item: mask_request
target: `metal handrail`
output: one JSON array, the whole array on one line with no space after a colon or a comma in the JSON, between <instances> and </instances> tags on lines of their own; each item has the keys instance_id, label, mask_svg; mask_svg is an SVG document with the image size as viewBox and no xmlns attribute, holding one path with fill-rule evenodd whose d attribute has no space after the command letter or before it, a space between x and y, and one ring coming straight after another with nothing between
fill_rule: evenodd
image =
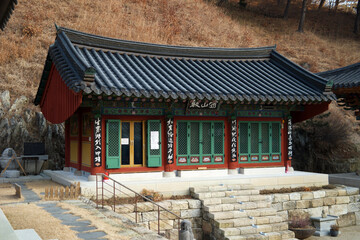
<instances>
[{"instance_id":1,"label":"metal handrail","mask_svg":"<svg viewBox=\"0 0 360 240\"><path fill-rule=\"evenodd\" d=\"M112 178L108 176L103 173L97 173L96 176L96 204L98 208L98 196L98 176L101 176L101 195L102 208L104 208L104 176L106 176L108 179L113 181L113 189L114 207L113 209L115 213L115 202L116 190L120 191L118 192L123 192L118 188L115 187L115 184L117 184L131 192L135 194L135 209L134 207L135 213L135 220L137 224L137 200L136 196L138 196L147 201L152 203L153 205L157 206L158 216L158 234L160 234L160 208L165 211L175 216L178 221L178 231L180 231L180 220L182 220L182 218L176 214L169 210L163 207L145 196L142 195L133 190ZM112 184L105 182L105 184L111 187ZM105 190L105 191L110 192L110 193L112 192L106 189ZM129 196L129 195L124 192L125 196L126 195Z\"/></svg>"}]
</instances>

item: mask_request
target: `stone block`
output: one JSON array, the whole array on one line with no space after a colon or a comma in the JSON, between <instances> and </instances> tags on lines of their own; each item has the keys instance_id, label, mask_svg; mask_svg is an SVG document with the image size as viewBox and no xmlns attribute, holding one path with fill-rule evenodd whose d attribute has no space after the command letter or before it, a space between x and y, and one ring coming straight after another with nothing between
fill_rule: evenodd
<instances>
[{"instance_id":1,"label":"stone block","mask_svg":"<svg viewBox=\"0 0 360 240\"><path fill-rule=\"evenodd\" d=\"M165 237L170 240L178 240L179 238L178 234L178 230L176 229L168 229L170 230L166 230L165 233Z\"/></svg>"},{"instance_id":2,"label":"stone block","mask_svg":"<svg viewBox=\"0 0 360 240\"><path fill-rule=\"evenodd\" d=\"M247 226L249 227L243 227L237 228L240 230L240 234L239 235L253 234L257 233L257 229L251 226Z\"/></svg>"},{"instance_id":3,"label":"stone block","mask_svg":"<svg viewBox=\"0 0 360 240\"><path fill-rule=\"evenodd\" d=\"M153 204L150 202L139 202L141 203L137 203L137 211L140 212L146 212L153 211L154 209L154 204Z\"/></svg>"},{"instance_id":4,"label":"stone block","mask_svg":"<svg viewBox=\"0 0 360 240\"><path fill-rule=\"evenodd\" d=\"M324 207L325 206L330 206L335 204L336 200L336 198L334 197L325 197L323 200Z\"/></svg>"},{"instance_id":5,"label":"stone block","mask_svg":"<svg viewBox=\"0 0 360 240\"><path fill-rule=\"evenodd\" d=\"M141 223L142 222L157 221L158 217L158 213L154 211L150 212L143 212L138 214L138 217Z\"/></svg>"},{"instance_id":6,"label":"stone block","mask_svg":"<svg viewBox=\"0 0 360 240\"><path fill-rule=\"evenodd\" d=\"M191 218L200 217L202 216L201 211L201 209L190 209L188 210L181 210L180 215L181 218Z\"/></svg>"},{"instance_id":7,"label":"stone block","mask_svg":"<svg viewBox=\"0 0 360 240\"><path fill-rule=\"evenodd\" d=\"M261 209L258 209L259 213L260 211L260 216L267 216L276 215L277 212L276 209L270 208L265 208Z\"/></svg>"},{"instance_id":8,"label":"stone block","mask_svg":"<svg viewBox=\"0 0 360 240\"><path fill-rule=\"evenodd\" d=\"M173 229L174 221L172 220L161 220L160 223L160 230L168 230ZM150 221L149 224L150 230L155 231L159 230L158 229L158 221Z\"/></svg>"},{"instance_id":9,"label":"stone block","mask_svg":"<svg viewBox=\"0 0 360 240\"><path fill-rule=\"evenodd\" d=\"M330 189L332 190L327 190L325 191L326 197L334 197L338 196L338 191L334 189Z\"/></svg>"},{"instance_id":10,"label":"stone block","mask_svg":"<svg viewBox=\"0 0 360 240\"><path fill-rule=\"evenodd\" d=\"M218 198L225 197L225 192L211 192L211 197L214 198Z\"/></svg>"},{"instance_id":11,"label":"stone block","mask_svg":"<svg viewBox=\"0 0 360 240\"><path fill-rule=\"evenodd\" d=\"M236 196L236 201L241 201L246 202L250 201L250 196Z\"/></svg>"},{"instance_id":12,"label":"stone block","mask_svg":"<svg viewBox=\"0 0 360 240\"><path fill-rule=\"evenodd\" d=\"M192 199L187 199L186 201L188 202L190 210L191 209L201 209L202 205L200 200Z\"/></svg>"},{"instance_id":13,"label":"stone block","mask_svg":"<svg viewBox=\"0 0 360 240\"><path fill-rule=\"evenodd\" d=\"M289 201L290 197L289 199L289 194L274 194L273 201L273 202L277 203L278 202L282 202Z\"/></svg>"},{"instance_id":14,"label":"stone block","mask_svg":"<svg viewBox=\"0 0 360 240\"><path fill-rule=\"evenodd\" d=\"M356 225L360 225L360 212L355 212Z\"/></svg>"},{"instance_id":15,"label":"stone block","mask_svg":"<svg viewBox=\"0 0 360 240\"><path fill-rule=\"evenodd\" d=\"M202 229L204 234L210 234L212 231L212 225L211 223L207 221L203 221L202 225Z\"/></svg>"},{"instance_id":16,"label":"stone block","mask_svg":"<svg viewBox=\"0 0 360 240\"><path fill-rule=\"evenodd\" d=\"M172 213L165 211L161 211L160 214L161 219L169 219L173 220L178 218L174 215L175 214L177 214L175 215L180 216L180 210L173 210ZM174 214L172 214L173 212Z\"/></svg>"},{"instance_id":17,"label":"stone block","mask_svg":"<svg viewBox=\"0 0 360 240\"><path fill-rule=\"evenodd\" d=\"M351 187L347 187L345 188L347 192L347 195L350 195L348 196L353 195L358 195L359 193L359 188Z\"/></svg>"},{"instance_id":18,"label":"stone block","mask_svg":"<svg viewBox=\"0 0 360 240\"><path fill-rule=\"evenodd\" d=\"M276 232L270 232L265 235L267 235L269 240L282 240L282 237L280 233Z\"/></svg>"},{"instance_id":19,"label":"stone block","mask_svg":"<svg viewBox=\"0 0 360 240\"><path fill-rule=\"evenodd\" d=\"M220 206L222 206L222 211L231 211L235 209L235 205L236 206L238 205L230 204L225 204Z\"/></svg>"},{"instance_id":20,"label":"stone block","mask_svg":"<svg viewBox=\"0 0 360 240\"><path fill-rule=\"evenodd\" d=\"M239 227L248 226L254 224L258 224L256 219L254 218L255 219L243 218L237 218L239 219L234 219L233 222L233 226L235 227Z\"/></svg>"},{"instance_id":21,"label":"stone block","mask_svg":"<svg viewBox=\"0 0 360 240\"><path fill-rule=\"evenodd\" d=\"M295 193L290 193L289 195L289 199L292 201L301 200L301 194L297 192L293 192Z\"/></svg>"},{"instance_id":22,"label":"stone block","mask_svg":"<svg viewBox=\"0 0 360 240\"><path fill-rule=\"evenodd\" d=\"M202 240L203 238L202 239L203 233L202 228L192 228L194 236L194 239L198 240Z\"/></svg>"},{"instance_id":23,"label":"stone block","mask_svg":"<svg viewBox=\"0 0 360 240\"><path fill-rule=\"evenodd\" d=\"M280 216L268 216L270 223L279 223L283 221L282 217Z\"/></svg>"},{"instance_id":24,"label":"stone block","mask_svg":"<svg viewBox=\"0 0 360 240\"><path fill-rule=\"evenodd\" d=\"M267 197L268 196L262 195L252 195L250 196L249 197L249 201L266 201Z\"/></svg>"},{"instance_id":25,"label":"stone block","mask_svg":"<svg viewBox=\"0 0 360 240\"><path fill-rule=\"evenodd\" d=\"M301 199L304 200L312 200L314 197L312 192L302 192L301 195Z\"/></svg>"},{"instance_id":26,"label":"stone block","mask_svg":"<svg viewBox=\"0 0 360 240\"><path fill-rule=\"evenodd\" d=\"M246 210L247 215L250 216L255 217L259 217L261 215L261 211L259 210Z\"/></svg>"},{"instance_id":27,"label":"stone block","mask_svg":"<svg viewBox=\"0 0 360 240\"><path fill-rule=\"evenodd\" d=\"M326 194L325 191L314 191L313 193L314 199L323 198L327 195Z\"/></svg>"},{"instance_id":28,"label":"stone block","mask_svg":"<svg viewBox=\"0 0 360 240\"><path fill-rule=\"evenodd\" d=\"M277 212L277 216L281 217L282 219L282 221L288 221L288 211L284 210L286 211L281 211Z\"/></svg>"},{"instance_id":29,"label":"stone block","mask_svg":"<svg viewBox=\"0 0 360 240\"><path fill-rule=\"evenodd\" d=\"M134 212L134 208L136 207L132 204L125 204L121 205L117 205L116 208L116 212L121 213L130 213Z\"/></svg>"},{"instance_id":30,"label":"stone block","mask_svg":"<svg viewBox=\"0 0 360 240\"><path fill-rule=\"evenodd\" d=\"M233 236L240 235L240 229L234 228L224 228L223 231L224 229L224 234L227 236Z\"/></svg>"},{"instance_id":31,"label":"stone block","mask_svg":"<svg viewBox=\"0 0 360 240\"><path fill-rule=\"evenodd\" d=\"M310 215L312 217L320 217L322 215L322 211L325 210L325 212L327 211L323 208L328 208L326 207L317 207L315 208L311 208L307 209L307 211Z\"/></svg>"},{"instance_id":32,"label":"stone block","mask_svg":"<svg viewBox=\"0 0 360 240\"><path fill-rule=\"evenodd\" d=\"M277 210L278 211L284 210L283 209L283 203L275 203L271 204L271 207Z\"/></svg>"},{"instance_id":33,"label":"stone block","mask_svg":"<svg viewBox=\"0 0 360 240\"><path fill-rule=\"evenodd\" d=\"M206 199L202 200L203 205L211 205L220 204L222 203L222 199L218 198L208 198L210 199Z\"/></svg>"},{"instance_id":34,"label":"stone block","mask_svg":"<svg viewBox=\"0 0 360 240\"><path fill-rule=\"evenodd\" d=\"M288 202L283 202L283 210L292 210L296 208L296 201L286 201Z\"/></svg>"},{"instance_id":35,"label":"stone block","mask_svg":"<svg viewBox=\"0 0 360 240\"><path fill-rule=\"evenodd\" d=\"M299 209L306 209L310 207L310 200L299 200L301 201L296 201L296 208Z\"/></svg>"},{"instance_id":36,"label":"stone block","mask_svg":"<svg viewBox=\"0 0 360 240\"><path fill-rule=\"evenodd\" d=\"M269 217L257 217L256 219L255 217L256 223L257 225L268 224L270 223L270 221Z\"/></svg>"},{"instance_id":37,"label":"stone block","mask_svg":"<svg viewBox=\"0 0 360 240\"><path fill-rule=\"evenodd\" d=\"M321 198L319 199L314 199L310 201L310 207L313 208L319 207L323 206L323 199Z\"/></svg>"},{"instance_id":38,"label":"stone block","mask_svg":"<svg viewBox=\"0 0 360 240\"><path fill-rule=\"evenodd\" d=\"M358 203L349 203L348 206L348 211L349 213L354 212L359 212L360 210L360 202L356 202Z\"/></svg>"},{"instance_id":39,"label":"stone block","mask_svg":"<svg viewBox=\"0 0 360 240\"><path fill-rule=\"evenodd\" d=\"M19 184L15 183L14 185L15 189L15 195L17 198L21 198L22 197L21 190L21 186Z\"/></svg>"},{"instance_id":40,"label":"stone block","mask_svg":"<svg viewBox=\"0 0 360 240\"><path fill-rule=\"evenodd\" d=\"M340 227L344 227L356 225L356 217L355 213L346 213L348 214L341 215L337 221L337 222Z\"/></svg>"},{"instance_id":41,"label":"stone block","mask_svg":"<svg viewBox=\"0 0 360 240\"><path fill-rule=\"evenodd\" d=\"M158 202L157 204L164 208L168 210L171 209L171 201L161 201L163 202ZM199 201L198 199L197 201ZM157 210L157 207L156 208Z\"/></svg>"},{"instance_id":42,"label":"stone block","mask_svg":"<svg viewBox=\"0 0 360 240\"><path fill-rule=\"evenodd\" d=\"M350 200L349 196L338 196L340 197L336 197L336 204L346 204L350 202Z\"/></svg>"},{"instance_id":43,"label":"stone block","mask_svg":"<svg viewBox=\"0 0 360 240\"><path fill-rule=\"evenodd\" d=\"M272 230L272 226L270 225L264 224L266 225L261 225L257 226L257 231L260 232L271 232Z\"/></svg>"},{"instance_id":44,"label":"stone block","mask_svg":"<svg viewBox=\"0 0 360 240\"><path fill-rule=\"evenodd\" d=\"M347 194L347 193L346 189L337 189L338 193L338 196L346 196Z\"/></svg>"},{"instance_id":45,"label":"stone block","mask_svg":"<svg viewBox=\"0 0 360 240\"><path fill-rule=\"evenodd\" d=\"M171 209L174 210L180 210L189 209L189 204L187 200L175 200L171 201L172 204Z\"/></svg>"},{"instance_id":46,"label":"stone block","mask_svg":"<svg viewBox=\"0 0 360 240\"><path fill-rule=\"evenodd\" d=\"M232 219L228 219L226 220L220 220L214 221L214 225L219 228L230 228L234 227L234 220Z\"/></svg>"},{"instance_id":47,"label":"stone block","mask_svg":"<svg viewBox=\"0 0 360 240\"><path fill-rule=\"evenodd\" d=\"M283 223L278 223L272 224L272 231L275 232L288 230L288 223L282 222Z\"/></svg>"},{"instance_id":48,"label":"stone block","mask_svg":"<svg viewBox=\"0 0 360 240\"><path fill-rule=\"evenodd\" d=\"M348 208L347 204L340 204L342 205L337 205L329 206L329 214L332 215L338 216L343 215L348 213Z\"/></svg>"}]
</instances>

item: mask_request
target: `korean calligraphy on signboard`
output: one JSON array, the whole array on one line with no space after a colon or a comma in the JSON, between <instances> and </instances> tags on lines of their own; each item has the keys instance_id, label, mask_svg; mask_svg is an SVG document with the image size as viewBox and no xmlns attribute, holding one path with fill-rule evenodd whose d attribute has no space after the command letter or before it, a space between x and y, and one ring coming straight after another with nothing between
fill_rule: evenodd
<instances>
[{"instance_id":1,"label":"korean calligraphy on signboard","mask_svg":"<svg viewBox=\"0 0 360 240\"><path fill-rule=\"evenodd\" d=\"M96 117L94 121L94 166L96 167L100 167L102 163L101 158L102 151L101 126L101 119L100 117Z\"/></svg>"},{"instance_id":2,"label":"korean calligraphy on signboard","mask_svg":"<svg viewBox=\"0 0 360 240\"><path fill-rule=\"evenodd\" d=\"M232 162L236 162L237 160L237 129L237 125L236 127L237 122L236 120L232 120L231 123L231 160Z\"/></svg>"},{"instance_id":3,"label":"korean calligraphy on signboard","mask_svg":"<svg viewBox=\"0 0 360 240\"><path fill-rule=\"evenodd\" d=\"M218 102L212 101L203 100L199 100L193 99L188 102L188 109L217 109L218 105Z\"/></svg>"},{"instance_id":4,"label":"korean calligraphy on signboard","mask_svg":"<svg viewBox=\"0 0 360 240\"><path fill-rule=\"evenodd\" d=\"M293 147L292 143L293 145L292 136L292 123L291 118L288 118L288 133L287 131L288 137L288 160L292 160L293 154Z\"/></svg>"},{"instance_id":5,"label":"korean calligraphy on signboard","mask_svg":"<svg viewBox=\"0 0 360 240\"><path fill-rule=\"evenodd\" d=\"M168 164L172 164L173 163L174 155L174 151L173 146L174 144L173 139L174 135L173 128L173 123L174 123L172 118L168 118L170 119L167 119L166 127L167 137L167 160Z\"/></svg>"}]
</instances>

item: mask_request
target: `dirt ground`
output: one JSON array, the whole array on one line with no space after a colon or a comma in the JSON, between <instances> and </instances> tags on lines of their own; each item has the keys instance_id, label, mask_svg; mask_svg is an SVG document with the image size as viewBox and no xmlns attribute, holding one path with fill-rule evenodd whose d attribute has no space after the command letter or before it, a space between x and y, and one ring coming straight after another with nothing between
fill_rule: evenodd
<instances>
[{"instance_id":1,"label":"dirt ground","mask_svg":"<svg viewBox=\"0 0 360 240\"><path fill-rule=\"evenodd\" d=\"M351 227L340 228L340 232L339 236L335 238L336 237L327 236L319 237L313 236L309 238L306 239L309 240L335 240L333 239L342 240L356 240L360 239L359 232L360 234L360 226L349 226Z\"/></svg>"},{"instance_id":2,"label":"dirt ground","mask_svg":"<svg viewBox=\"0 0 360 240\"><path fill-rule=\"evenodd\" d=\"M16 197L15 192L15 188L12 184L8 183L2 183L4 184L0 184L0 204L5 204L19 202L25 201L23 200L25 199Z\"/></svg>"},{"instance_id":3,"label":"dirt ground","mask_svg":"<svg viewBox=\"0 0 360 240\"><path fill-rule=\"evenodd\" d=\"M79 239L76 235L76 232L71 230L69 227L61 224L61 221L55 218L49 213L32 203L28 204L18 204L12 205L0 206L12 226L15 230L20 229L34 229L39 235L42 239L76 240Z\"/></svg>"}]
</instances>

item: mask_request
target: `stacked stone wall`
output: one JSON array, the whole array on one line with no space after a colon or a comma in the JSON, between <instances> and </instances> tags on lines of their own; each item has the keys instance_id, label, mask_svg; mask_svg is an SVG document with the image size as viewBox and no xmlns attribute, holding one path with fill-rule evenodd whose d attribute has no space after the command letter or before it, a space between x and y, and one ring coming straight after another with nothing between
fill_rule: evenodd
<instances>
[{"instance_id":1,"label":"stacked stone wall","mask_svg":"<svg viewBox=\"0 0 360 240\"><path fill-rule=\"evenodd\" d=\"M276 209L280 215L286 217L294 211L299 211L308 212L311 217L321 217L323 209L327 215L331 215L340 216L336 223L341 227L356 225L360 225L360 197L358 188L346 187L342 187L344 188L328 189L310 192L297 192L291 193L271 194L272 203L272 207Z\"/></svg>"},{"instance_id":2,"label":"stacked stone wall","mask_svg":"<svg viewBox=\"0 0 360 240\"><path fill-rule=\"evenodd\" d=\"M181 217L183 219L189 220L192 224L192 228L194 235L195 239L200 240L202 239L202 205L200 200L192 199L183 199L181 200L168 200L160 202L157 202L159 205ZM157 206L149 202L141 202L137 204L137 215L138 223L143 226L153 231L157 232L158 228L158 210ZM175 216L165 211L160 208L160 232L165 235L166 238L173 240L178 240L178 221ZM135 204L124 204L122 205L116 205L116 212L121 214L131 220L135 222Z\"/></svg>"}]
</instances>

